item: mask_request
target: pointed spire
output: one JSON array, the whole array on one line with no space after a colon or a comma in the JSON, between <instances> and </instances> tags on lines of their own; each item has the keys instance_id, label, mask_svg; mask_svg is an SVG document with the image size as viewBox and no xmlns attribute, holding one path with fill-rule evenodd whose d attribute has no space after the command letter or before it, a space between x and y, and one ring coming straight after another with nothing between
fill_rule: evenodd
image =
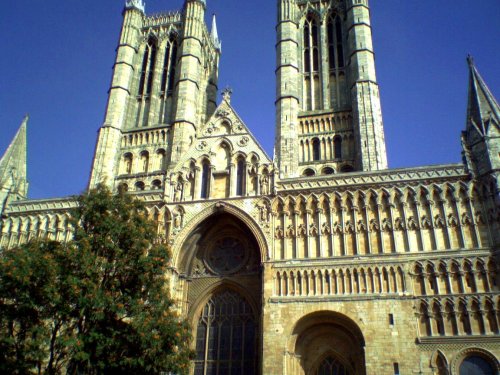
<instances>
[{"instance_id":1,"label":"pointed spire","mask_svg":"<svg viewBox=\"0 0 500 375\"><path fill-rule=\"evenodd\" d=\"M22 196L27 196L27 124L29 119L29 115L26 115L13 140L0 160L0 189L6 189L13 191Z\"/></svg>"},{"instance_id":2,"label":"pointed spire","mask_svg":"<svg viewBox=\"0 0 500 375\"><path fill-rule=\"evenodd\" d=\"M214 13L212 18L211 37L212 40L214 44L217 49L221 50L221 43L219 39L217 27L216 16L216 14Z\"/></svg>"},{"instance_id":3,"label":"pointed spire","mask_svg":"<svg viewBox=\"0 0 500 375\"><path fill-rule=\"evenodd\" d=\"M468 55L467 60L469 68L469 83L468 96L467 119L467 124L476 127L484 136L488 131L489 125L491 121L500 126L500 107L498 103L476 68L474 61L472 56Z\"/></svg>"}]
</instances>

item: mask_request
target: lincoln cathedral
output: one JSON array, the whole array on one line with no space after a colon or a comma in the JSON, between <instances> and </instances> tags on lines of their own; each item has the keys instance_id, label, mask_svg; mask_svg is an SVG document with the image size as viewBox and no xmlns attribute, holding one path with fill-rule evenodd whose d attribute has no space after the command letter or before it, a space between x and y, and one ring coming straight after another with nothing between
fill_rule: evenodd
<instances>
[{"instance_id":1,"label":"lincoln cathedral","mask_svg":"<svg viewBox=\"0 0 500 375\"><path fill-rule=\"evenodd\" d=\"M278 0L277 38L275 152L269 157L231 105L231 91L218 89L218 67L222 52L215 18L206 25L206 0L185 0L182 10L148 16L143 0L126 0L105 118L98 135L89 187L105 184L115 191L122 189L144 201L163 241L171 245L173 257L168 277L171 294L192 326L194 358L191 373L195 375L235 374L290 375L384 375L399 374L480 375L499 374L500 338L499 250L500 241L500 107L469 56L468 107L462 133L449 134L462 140L462 163L388 170L382 115L374 59L368 0ZM75 198L29 200L26 172L26 117L0 162L0 248L8 249L39 237L68 242L73 234L67 219Z\"/></svg>"}]
</instances>

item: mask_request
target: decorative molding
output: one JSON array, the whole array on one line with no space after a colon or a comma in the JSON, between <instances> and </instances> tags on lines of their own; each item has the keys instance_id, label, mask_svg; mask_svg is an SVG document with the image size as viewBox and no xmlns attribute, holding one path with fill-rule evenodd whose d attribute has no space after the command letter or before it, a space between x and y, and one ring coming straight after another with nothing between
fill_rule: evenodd
<instances>
[{"instance_id":1,"label":"decorative molding","mask_svg":"<svg viewBox=\"0 0 500 375\"><path fill-rule=\"evenodd\" d=\"M363 186L379 184L386 184L403 183L408 184L412 182L433 180L440 179L461 179L465 180L470 177L466 172L465 167L461 164L454 164L452 165L446 165L427 167L385 170L373 172L355 172L335 175L301 178L286 179L277 182L278 192L291 192L295 190L300 190L325 189L337 187L346 187Z\"/></svg>"}]
</instances>

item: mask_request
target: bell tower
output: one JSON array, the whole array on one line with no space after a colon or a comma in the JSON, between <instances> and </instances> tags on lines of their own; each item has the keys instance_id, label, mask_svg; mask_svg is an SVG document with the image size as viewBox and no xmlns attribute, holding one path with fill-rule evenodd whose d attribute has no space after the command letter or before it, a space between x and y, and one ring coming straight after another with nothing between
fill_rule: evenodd
<instances>
[{"instance_id":1,"label":"bell tower","mask_svg":"<svg viewBox=\"0 0 500 375\"><path fill-rule=\"evenodd\" d=\"M387 161L378 86L376 80L369 11L367 0L344 0L316 1L278 0L277 51L277 89L276 112L277 117L276 149L281 178L322 175L345 172L378 170L387 168Z\"/></svg>"},{"instance_id":2,"label":"bell tower","mask_svg":"<svg viewBox=\"0 0 500 375\"><path fill-rule=\"evenodd\" d=\"M126 0L123 15L123 22L104 122L99 132L90 183L90 188L102 182L113 188L121 187L127 190L141 191L160 190L164 188L167 171L174 167L179 157L194 140L197 128L206 122L216 109L218 70L221 49L214 19L211 33L205 22L206 0L185 0L182 11L172 11L148 16L143 0Z\"/></svg>"}]
</instances>

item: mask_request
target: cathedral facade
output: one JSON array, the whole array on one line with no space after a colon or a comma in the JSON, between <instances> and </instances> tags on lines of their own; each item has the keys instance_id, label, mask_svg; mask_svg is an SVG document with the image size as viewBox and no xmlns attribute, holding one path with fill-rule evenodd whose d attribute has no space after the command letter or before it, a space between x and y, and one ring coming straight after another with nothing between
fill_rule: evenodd
<instances>
[{"instance_id":1,"label":"cathedral facade","mask_svg":"<svg viewBox=\"0 0 500 375\"><path fill-rule=\"evenodd\" d=\"M478 72L471 57L468 61L470 74L466 128L462 133L463 163L388 170L379 92L374 61L368 0L278 0L275 156L270 158L231 105L231 90L225 90L217 103L219 58L222 50L214 18L210 27L205 22L206 0L186 0L181 11L147 16L142 0L127 0L104 122L99 132L89 186L105 184L115 191L122 189L145 201L161 237L171 245L173 256L168 284L182 314L192 324L195 354L191 374L336 375L410 374L498 374L500 367L500 304L498 264L500 242L500 107ZM37 237L70 241L69 211L77 204L73 198L34 200L27 199L26 158L27 117L0 162L0 249L12 248Z\"/></svg>"}]
</instances>

